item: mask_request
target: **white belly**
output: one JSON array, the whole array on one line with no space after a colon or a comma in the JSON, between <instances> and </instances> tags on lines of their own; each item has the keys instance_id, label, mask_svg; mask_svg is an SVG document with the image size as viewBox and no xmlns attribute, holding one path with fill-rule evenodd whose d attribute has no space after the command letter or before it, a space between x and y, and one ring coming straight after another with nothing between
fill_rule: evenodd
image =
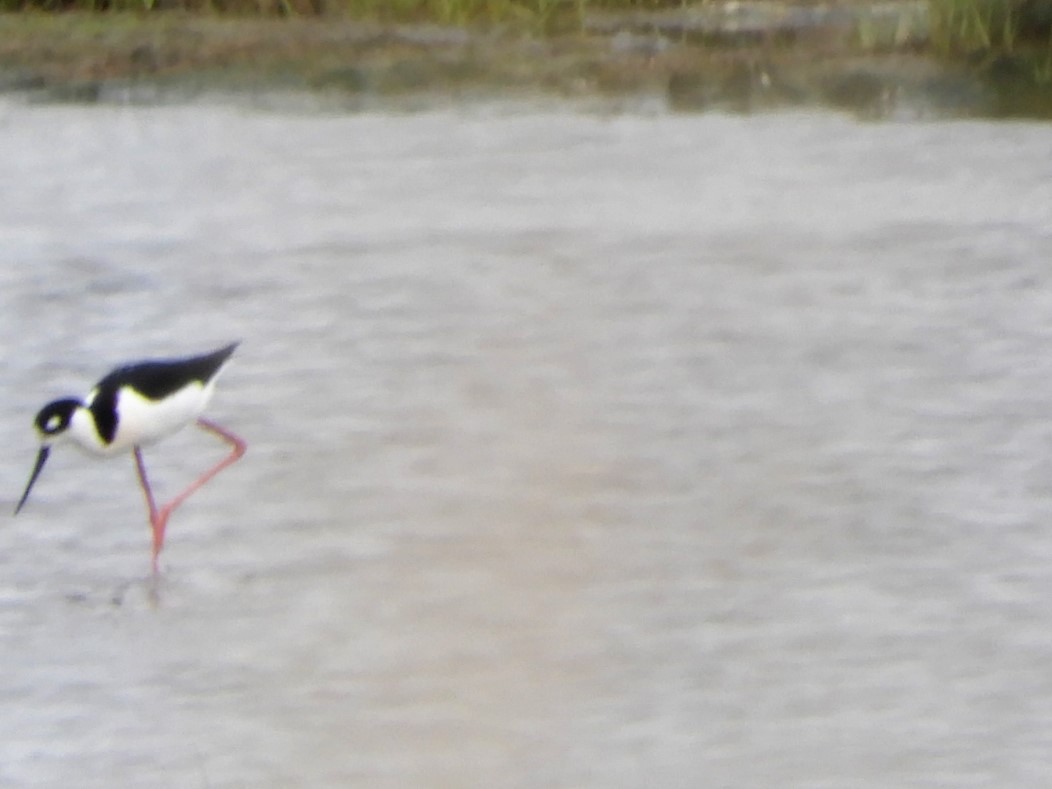
<instances>
[{"instance_id":1,"label":"white belly","mask_svg":"<svg viewBox=\"0 0 1052 789\"><path fill-rule=\"evenodd\" d=\"M76 443L83 448L97 454L115 454L139 446L151 444L170 435L194 421L204 410L214 390L214 381L205 386L197 382L160 401L150 400L129 389L123 389L118 393L117 406L119 417L116 433L112 441L107 445L98 434L90 414L87 410L78 410L74 415L70 432Z\"/></svg>"}]
</instances>

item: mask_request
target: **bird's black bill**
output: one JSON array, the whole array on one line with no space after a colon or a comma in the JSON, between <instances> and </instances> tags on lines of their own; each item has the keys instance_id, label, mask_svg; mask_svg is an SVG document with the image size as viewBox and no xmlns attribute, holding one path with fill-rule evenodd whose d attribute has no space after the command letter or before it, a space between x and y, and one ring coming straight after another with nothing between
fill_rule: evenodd
<instances>
[{"instance_id":1,"label":"bird's black bill","mask_svg":"<svg viewBox=\"0 0 1052 789\"><path fill-rule=\"evenodd\" d=\"M46 445L41 447L36 460L31 476L23 494L15 510L15 514L17 515L25 503L33 486L43 467L49 455L50 447Z\"/></svg>"}]
</instances>

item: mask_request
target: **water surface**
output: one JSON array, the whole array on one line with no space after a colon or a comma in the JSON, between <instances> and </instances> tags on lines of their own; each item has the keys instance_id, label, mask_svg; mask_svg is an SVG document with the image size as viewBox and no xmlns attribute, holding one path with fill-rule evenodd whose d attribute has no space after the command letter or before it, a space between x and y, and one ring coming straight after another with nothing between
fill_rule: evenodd
<instances>
[{"instance_id":1,"label":"water surface","mask_svg":"<svg viewBox=\"0 0 1052 789\"><path fill-rule=\"evenodd\" d=\"M679 116L474 107L418 113L345 114L213 104L169 107L53 106L0 103L0 329L5 501L13 509L36 452L29 421L45 400L85 390L115 363L145 356L193 353L241 338L209 414L250 441L248 455L173 515L155 604L149 589L149 532L130 457L101 462L58 449L25 510L0 531L0 783L6 786L135 787L748 787L1041 786L1052 768L1052 461L1052 360L1052 159L1045 125L938 122L861 125L835 115ZM187 431L146 453L157 486L169 496L224 451L205 432Z\"/></svg>"}]
</instances>

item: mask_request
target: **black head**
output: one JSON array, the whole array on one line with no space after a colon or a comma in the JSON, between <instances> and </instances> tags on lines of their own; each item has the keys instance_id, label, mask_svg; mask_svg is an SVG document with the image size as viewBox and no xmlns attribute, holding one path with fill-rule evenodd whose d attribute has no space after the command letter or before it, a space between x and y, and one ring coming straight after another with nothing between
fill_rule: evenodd
<instances>
[{"instance_id":1,"label":"black head","mask_svg":"<svg viewBox=\"0 0 1052 789\"><path fill-rule=\"evenodd\" d=\"M34 422L36 428L45 444L65 432L69 428L74 413L81 403L74 399L60 399L47 404L37 415Z\"/></svg>"},{"instance_id":2,"label":"black head","mask_svg":"<svg viewBox=\"0 0 1052 789\"><path fill-rule=\"evenodd\" d=\"M31 476L23 494L16 507L15 514L19 512L28 498L30 491L43 468L50 452L50 444L57 437L62 435L70 426L74 412L81 405L78 400L64 399L51 402L38 413L34 421L35 426L41 437L43 443L38 454Z\"/></svg>"}]
</instances>

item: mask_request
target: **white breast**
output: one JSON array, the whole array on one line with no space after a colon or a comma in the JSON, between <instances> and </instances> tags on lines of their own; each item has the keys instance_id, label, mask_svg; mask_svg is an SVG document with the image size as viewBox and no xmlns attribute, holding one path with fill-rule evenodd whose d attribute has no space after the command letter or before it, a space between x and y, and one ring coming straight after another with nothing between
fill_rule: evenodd
<instances>
[{"instance_id":1,"label":"white breast","mask_svg":"<svg viewBox=\"0 0 1052 789\"><path fill-rule=\"evenodd\" d=\"M132 389L124 388L119 391L116 404L119 416L116 434L112 442L105 444L99 436L90 412L86 409L79 409L73 416L69 432L77 444L93 453L114 454L134 447L151 444L175 432L194 421L204 410L214 390L214 380L204 387L198 381L161 400L156 401L143 397ZM90 405L92 397L86 403Z\"/></svg>"}]
</instances>

